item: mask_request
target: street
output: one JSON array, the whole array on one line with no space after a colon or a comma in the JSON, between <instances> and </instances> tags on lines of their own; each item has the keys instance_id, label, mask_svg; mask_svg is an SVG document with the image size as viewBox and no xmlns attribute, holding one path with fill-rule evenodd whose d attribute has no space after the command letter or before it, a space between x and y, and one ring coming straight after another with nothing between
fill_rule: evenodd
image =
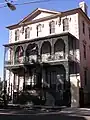
<instances>
[{"instance_id":1,"label":"street","mask_svg":"<svg viewBox=\"0 0 90 120\"><path fill-rule=\"evenodd\" d=\"M58 110L56 111L51 111L45 110L47 111L43 110L42 111L40 110L35 110L37 111L33 110L22 110L24 109L20 110L4 109L0 109L0 120L13 120L11 119L16 120L27 120L25 119L30 120L38 120L36 119L43 120L41 119L46 120L50 120L48 119L55 120L90 120L90 109L82 108L83 109L77 108L66 108L60 111Z\"/></svg>"}]
</instances>

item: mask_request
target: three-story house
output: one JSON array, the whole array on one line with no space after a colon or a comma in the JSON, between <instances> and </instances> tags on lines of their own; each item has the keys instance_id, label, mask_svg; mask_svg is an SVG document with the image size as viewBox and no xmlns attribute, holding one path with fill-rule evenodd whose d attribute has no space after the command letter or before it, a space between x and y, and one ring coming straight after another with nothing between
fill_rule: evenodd
<instances>
[{"instance_id":1,"label":"three-story house","mask_svg":"<svg viewBox=\"0 0 90 120\"><path fill-rule=\"evenodd\" d=\"M18 23L7 27L9 30L9 43L4 45L5 49L5 57L7 53L8 54L7 59L4 66L7 80L7 91L10 96L12 96L13 102L17 94L21 91L27 90L32 96L39 95L38 99L40 99L40 104L49 105L56 105L73 106L77 107L79 106L81 97L80 96L80 88L83 89L83 93L84 95L83 97L84 103L87 103L89 99L89 94L90 90L89 87L90 81L89 83L90 63L89 65L90 57L89 51L90 49L90 20L87 14L87 8L86 3L82 2L79 4L79 8L74 9L62 12L58 12L39 8L35 10ZM34 104L36 104L35 101Z\"/></svg>"}]
</instances>

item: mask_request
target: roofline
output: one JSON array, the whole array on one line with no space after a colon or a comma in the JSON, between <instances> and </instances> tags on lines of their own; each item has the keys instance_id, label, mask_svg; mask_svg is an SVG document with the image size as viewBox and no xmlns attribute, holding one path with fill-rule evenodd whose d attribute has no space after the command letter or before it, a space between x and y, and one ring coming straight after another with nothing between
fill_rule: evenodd
<instances>
[{"instance_id":1,"label":"roofline","mask_svg":"<svg viewBox=\"0 0 90 120\"><path fill-rule=\"evenodd\" d=\"M60 12L54 15L46 16L48 17L39 18L39 19L28 22L24 23L24 25L32 24L37 22L41 22L42 21L51 19L56 17L61 16L61 17L64 16L74 13L81 13L83 16L84 17L86 18L89 23L90 23L90 21L89 17L85 14L81 8L75 8L77 9L72 9L64 12ZM16 28L22 25L18 24L20 23L16 24L6 27L7 28L11 30L11 29ZM23 23L22 24L23 26Z\"/></svg>"},{"instance_id":2,"label":"roofline","mask_svg":"<svg viewBox=\"0 0 90 120\"><path fill-rule=\"evenodd\" d=\"M50 10L39 8L37 9L40 10L44 12L56 14L60 12L58 11Z\"/></svg>"},{"instance_id":3,"label":"roofline","mask_svg":"<svg viewBox=\"0 0 90 120\"><path fill-rule=\"evenodd\" d=\"M62 33L50 35L42 37L41 37L30 39L26 41L26 40L12 43L2 45L5 47L9 47L15 45L17 45L30 42L34 42L40 40L47 39L52 37L56 37L60 36L58 37L65 35L70 35L76 39L79 40L69 32L62 32Z\"/></svg>"},{"instance_id":4,"label":"roofline","mask_svg":"<svg viewBox=\"0 0 90 120\"><path fill-rule=\"evenodd\" d=\"M19 24L23 22L31 15L31 17L34 13L35 15L35 12L40 11L38 12L43 12L55 14L59 13L59 12L51 10L44 9L40 8L36 8L35 10L25 17L24 16L23 20L20 21Z\"/></svg>"}]
</instances>

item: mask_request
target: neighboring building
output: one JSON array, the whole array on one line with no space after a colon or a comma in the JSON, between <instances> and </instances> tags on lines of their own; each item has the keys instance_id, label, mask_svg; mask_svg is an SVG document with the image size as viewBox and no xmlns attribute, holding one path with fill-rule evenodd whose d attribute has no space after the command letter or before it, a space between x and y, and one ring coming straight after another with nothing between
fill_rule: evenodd
<instances>
[{"instance_id":1,"label":"neighboring building","mask_svg":"<svg viewBox=\"0 0 90 120\"><path fill-rule=\"evenodd\" d=\"M8 54L8 60L5 60L5 64L7 83L7 88L8 94L12 96L13 100L16 92L17 94L17 92L25 89L32 90L32 89L40 92L41 94L41 98L45 98L45 105L54 105L52 104L61 105L69 105L73 106L78 107L81 99L80 88L83 89L84 95L84 104L87 104L89 100L90 94L90 79L89 81L90 75L90 52L89 54L90 46L90 20L87 14L87 8L86 3L82 2L79 4L79 8L74 9L63 12L57 12L39 8L35 10L30 14L18 23L7 27L9 30L9 43L4 45L6 51L8 47L8 52L4 52ZM34 68L38 67L32 61L32 59L40 62L42 66L41 73L42 74L37 74L38 70ZM47 89L45 89L45 86L47 86ZM43 93L45 93L45 97L44 94Z\"/></svg>"}]
</instances>

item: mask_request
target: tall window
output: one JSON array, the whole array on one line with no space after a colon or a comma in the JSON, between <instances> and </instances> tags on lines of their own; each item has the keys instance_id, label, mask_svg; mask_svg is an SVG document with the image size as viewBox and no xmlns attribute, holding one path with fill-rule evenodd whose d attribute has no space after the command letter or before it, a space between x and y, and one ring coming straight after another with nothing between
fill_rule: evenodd
<instances>
[{"instance_id":1,"label":"tall window","mask_svg":"<svg viewBox=\"0 0 90 120\"><path fill-rule=\"evenodd\" d=\"M31 38L30 37L30 28L28 26L25 30L25 39Z\"/></svg>"},{"instance_id":2,"label":"tall window","mask_svg":"<svg viewBox=\"0 0 90 120\"><path fill-rule=\"evenodd\" d=\"M84 80L86 86L87 84L87 70L88 69L84 68Z\"/></svg>"},{"instance_id":3,"label":"tall window","mask_svg":"<svg viewBox=\"0 0 90 120\"><path fill-rule=\"evenodd\" d=\"M15 33L15 41L19 40L19 30L16 30Z\"/></svg>"},{"instance_id":4,"label":"tall window","mask_svg":"<svg viewBox=\"0 0 90 120\"><path fill-rule=\"evenodd\" d=\"M88 29L89 35L89 40L90 38L90 26Z\"/></svg>"},{"instance_id":5,"label":"tall window","mask_svg":"<svg viewBox=\"0 0 90 120\"><path fill-rule=\"evenodd\" d=\"M40 23L37 27L37 35L38 37L41 33L41 29L42 27Z\"/></svg>"},{"instance_id":6,"label":"tall window","mask_svg":"<svg viewBox=\"0 0 90 120\"><path fill-rule=\"evenodd\" d=\"M82 25L83 29L82 27L83 30L84 35L85 33L85 24L83 20Z\"/></svg>"},{"instance_id":7,"label":"tall window","mask_svg":"<svg viewBox=\"0 0 90 120\"><path fill-rule=\"evenodd\" d=\"M66 18L64 19L63 20L63 31L68 31L69 29L69 20L70 19Z\"/></svg>"},{"instance_id":8,"label":"tall window","mask_svg":"<svg viewBox=\"0 0 90 120\"><path fill-rule=\"evenodd\" d=\"M85 60L86 58L86 44L83 44L84 56Z\"/></svg>"},{"instance_id":9,"label":"tall window","mask_svg":"<svg viewBox=\"0 0 90 120\"><path fill-rule=\"evenodd\" d=\"M49 25L50 27L50 34L53 33L55 33L55 22L53 20L52 23L51 21Z\"/></svg>"}]
</instances>

